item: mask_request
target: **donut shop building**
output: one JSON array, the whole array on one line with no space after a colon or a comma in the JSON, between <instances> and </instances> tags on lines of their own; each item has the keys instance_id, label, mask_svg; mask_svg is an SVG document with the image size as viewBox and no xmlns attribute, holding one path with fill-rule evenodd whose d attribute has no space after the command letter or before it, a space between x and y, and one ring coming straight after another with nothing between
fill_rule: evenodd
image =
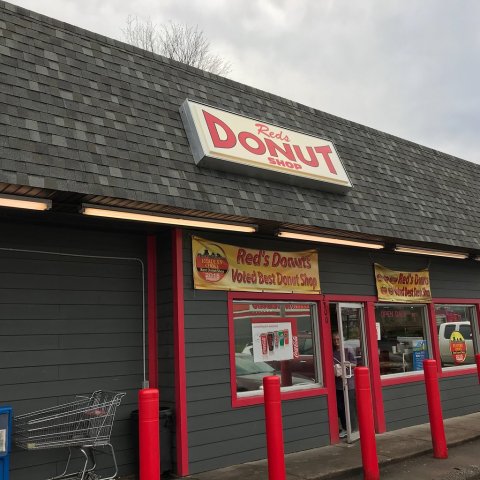
<instances>
[{"instance_id":1,"label":"donut shop building","mask_svg":"<svg viewBox=\"0 0 480 480\"><path fill-rule=\"evenodd\" d=\"M147 385L159 389L161 405L173 411L171 456L173 473L184 476L266 457L262 381L265 374L280 376L286 453L295 452L358 438L348 378L356 365L369 366L376 432L381 433L428 421L422 363L427 357L437 361L444 418L476 413L480 405L474 355L479 351L480 279L480 166L414 143L141 50L0 1L0 340L1 400L19 414L62 402L72 396L100 389L127 392L118 412L112 438L122 476L135 472L135 450L129 416L137 407L138 390ZM14 447L11 472L15 480L47 477L60 468L55 450L29 453ZM340 344L337 354L332 339L338 335Z\"/></svg>"}]
</instances>

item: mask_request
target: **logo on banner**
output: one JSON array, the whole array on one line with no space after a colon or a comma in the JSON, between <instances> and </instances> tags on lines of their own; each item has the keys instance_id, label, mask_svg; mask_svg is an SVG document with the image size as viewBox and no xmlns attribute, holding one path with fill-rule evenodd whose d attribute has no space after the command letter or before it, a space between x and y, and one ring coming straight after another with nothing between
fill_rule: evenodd
<instances>
[{"instance_id":1,"label":"logo on banner","mask_svg":"<svg viewBox=\"0 0 480 480\"><path fill-rule=\"evenodd\" d=\"M229 264L225 253L219 245L209 243L211 244L206 244L203 252L197 252L195 259L195 265L198 275L207 282L217 282L225 276L229 268Z\"/></svg>"}]
</instances>

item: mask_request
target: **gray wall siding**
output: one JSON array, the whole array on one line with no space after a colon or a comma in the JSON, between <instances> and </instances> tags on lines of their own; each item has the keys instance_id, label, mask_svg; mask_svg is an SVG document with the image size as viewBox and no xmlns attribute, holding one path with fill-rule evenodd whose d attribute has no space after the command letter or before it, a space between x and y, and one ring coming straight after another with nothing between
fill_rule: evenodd
<instances>
[{"instance_id":1,"label":"gray wall siding","mask_svg":"<svg viewBox=\"0 0 480 480\"><path fill-rule=\"evenodd\" d=\"M428 411L424 381L407 384L387 387L383 387L383 397L387 430L388 431L428 422ZM480 401L478 381L477 375L462 375L457 377L439 379L440 392L444 418L456 417L480 411Z\"/></svg>"},{"instance_id":2,"label":"gray wall siding","mask_svg":"<svg viewBox=\"0 0 480 480\"><path fill-rule=\"evenodd\" d=\"M263 405L238 408L232 408L231 403L227 298L227 292L193 290L191 240L189 233L184 235L185 321L189 451L190 473L196 473L233 464L265 458L266 454L264 418ZM283 402L285 449L288 453L329 444L329 429L326 397L322 397L294 400ZM230 243L234 243L247 240L234 238ZM214 238L210 233L207 238Z\"/></svg>"},{"instance_id":3,"label":"gray wall siding","mask_svg":"<svg viewBox=\"0 0 480 480\"><path fill-rule=\"evenodd\" d=\"M385 387L383 389L383 397L386 425L387 431L393 430L419 424L428 422L428 414L424 383L417 382L408 384Z\"/></svg>"},{"instance_id":4,"label":"gray wall siding","mask_svg":"<svg viewBox=\"0 0 480 480\"><path fill-rule=\"evenodd\" d=\"M157 280L158 284L157 301L158 333L158 369L161 406L172 407L175 402L174 356L173 335L173 310L172 269L171 240L171 233L157 235Z\"/></svg>"},{"instance_id":5,"label":"gray wall siding","mask_svg":"<svg viewBox=\"0 0 480 480\"><path fill-rule=\"evenodd\" d=\"M135 261L76 257L0 250L0 392L1 404L12 405L16 415L71 401L76 394L87 394L99 389L128 392L117 412L112 438L121 470L124 474L133 471L134 456L129 418L131 410L136 408L137 391L142 382L142 288L140 263ZM145 236L75 230L66 228L43 227L1 223L0 247L43 250L74 254L143 257L145 250ZM61 472L66 456L64 449L33 451L24 451L15 447L12 456L12 480L30 480L34 478L46 478Z\"/></svg>"},{"instance_id":6,"label":"gray wall siding","mask_svg":"<svg viewBox=\"0 0 480 480\"><path fill-rule=\"evenodd\" d=\"M478 383L478 376L476 375L464 375L456 377L442 379L439 381L444 418L454 417L474 413L480 411L480 387Z\"/></svg>"},{"instance_id":7,"label":"gray wall siding","mask_svg":"<svg viewBox=\"0 0 480 480\"><path fill-rule=\"evenodd\" d=\"M157 280L158 284L157 295L158 340L158 379L160 395L160 408L172 408L173 415L175 411L175 388L174 365L173 324L173 306L171 238L171 232L157 234ZM174 416L160 418L160 428L170 428L170 451L165 443L161 444L162 456L164 459L167 451L171 459L173 472L176 468L176 441ZM164 431L160 438L167 438Z\"/></svg>"},{"instance_id":8,"label":"gray wall siding","mask_svg":"<svg viewBox=\"0 0 480 480\"><path fill-rule=\"evenodd\" d=\"M468 298L480 298L480 265L476 262L461 261L449 259L435 258L428 259L417 255L390 254L347 249L319 246L319 257L320 281L323 293L328 294L368 295L377 296L373 268L373 263L379 263L390 269L413 271L429 267L432 292L433 297Z\"/></svg>"}]
</instances>

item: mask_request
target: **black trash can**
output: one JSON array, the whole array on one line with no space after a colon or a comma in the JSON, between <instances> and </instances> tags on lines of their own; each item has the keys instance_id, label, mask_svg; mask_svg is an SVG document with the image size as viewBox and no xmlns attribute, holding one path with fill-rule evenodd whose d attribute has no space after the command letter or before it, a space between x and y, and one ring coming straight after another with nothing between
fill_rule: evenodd
<instances>
[{"instance_id":1,"label":"black trash can","mask_svg":"<svg viewBox=\"0 0 480 480\"><path fill-rule=\"evenodd\" d=\"M173 418L173 414L172 409L165 407L160 407L159 415L160 433L160 465L161 473L171 472L172 468L172 440ZM138 473L139 467L139 460L138 456L139 450L139 414L138 410L131 411L131 419L132 437L134 441L135 456L136 462L136 470Z\"/></svg>"}]
</instances>

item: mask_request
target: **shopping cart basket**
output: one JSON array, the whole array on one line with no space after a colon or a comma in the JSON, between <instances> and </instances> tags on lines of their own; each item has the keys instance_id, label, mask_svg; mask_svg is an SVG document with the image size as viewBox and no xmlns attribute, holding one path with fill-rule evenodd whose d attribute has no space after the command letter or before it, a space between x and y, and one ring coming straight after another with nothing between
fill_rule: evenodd
<instances>
[{"instance_id":1,"label":"shopping cart basket","mask_svg":"<svg viewBox=\"0 0 480 480\"><path fill-rule=\"evenodd\" d=\"M78 396L72 402L14 417L15 444L20 447L27 450L48 449L68 447L69 453L65 469L62 474L50 478L50 480L68 478L74 478L80 480L110 480L117 477L118 469L114 449L110 442L110 438L116 410L120 403L125 393L102 391L96 391L88 397ZM95 451L104 446L112 458L114 471L113 475L103 477L95 472L96 466ZM72 458L72 449L80 452L85 460L82 469L69 473L69 469Z\"/></svg>"}]
</instances>

